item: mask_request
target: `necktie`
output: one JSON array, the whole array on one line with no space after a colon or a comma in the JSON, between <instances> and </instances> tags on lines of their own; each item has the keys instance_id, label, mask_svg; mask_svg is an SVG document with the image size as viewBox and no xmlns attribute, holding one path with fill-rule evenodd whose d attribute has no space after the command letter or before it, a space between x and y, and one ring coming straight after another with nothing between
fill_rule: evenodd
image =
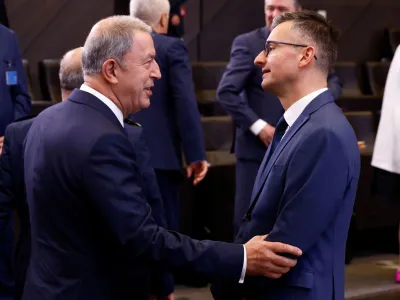
<instances>
[{"instance_id":1,"label":"necktie","mask_svg":"<svg viewBox=\"0 0 400 300\"><path fill-rule=\"evenodd\" d=\"M271 157L276 148L283 137L288 127L288 125L283 116L282 116L278 122L274 135L273 140L270 146L271 148L269 157Z\"/></svg>"}]
</instances>

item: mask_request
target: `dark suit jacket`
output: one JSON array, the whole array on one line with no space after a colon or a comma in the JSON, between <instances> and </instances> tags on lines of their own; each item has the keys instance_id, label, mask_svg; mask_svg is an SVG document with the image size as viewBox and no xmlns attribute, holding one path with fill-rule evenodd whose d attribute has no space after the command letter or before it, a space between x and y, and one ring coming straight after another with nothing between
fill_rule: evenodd
<instances>
[{"instance_id":1,"label":"dark suit jacket","mask_svg":"<svg viewBox=\"0 0 400 300\"><path fill-rule=\"evenodd\" d=\"M27 267L29 263L30 251L30 232L29 213L25 195L23 156L23 143L28 131L34 119L31 118L10 124L6 130L3 151L0 157L0 235L8 230L5 234L13 236L12 226L9 227L13 210L17 210L19 222L19 234L15 252L15 259L14 274L16 286L16 298L20 299L22 292ZM3 246L7 247L8 251L12 254L14 246L13 239L9 239ZM3 262L3 265L11 265L11 261L8 257L9 262ZM8 279L13 281L13 278Z\"/></svg>"},{"instance_id":2,"label":"dark suit jacket","mask_svg":"<svg viewBox=\"0 0 400 300\"><path fill-rule=\"evenodd\" d=\"M346 239L353 208L360 173L360 155L355 134L350 124L335 103L330 91L321 94L310 103L283 138L269 159L269 150L268 150L258 173L253 192L251 205L235 241L241 243L248 240L255 235L268 234L267 241L287 243L300 248L303 252L296 266L287 274L277 280L251 278L245 279L245 287L243 292L248 300L257 299L301 300L322 299L344 300L344 268ZM218 299L241 299L238 291L234 294L236 284L223 288L216 288L215 293L223 291Z\"/></svg>"},{"instance_id":3,"label":"dark suit jacket","mask_svg":"<svg viewBox=\"0 0 400 300\"><path fill-rule=\"evenodd\" d=\"M157 169L170 170L177 170L182 168L182 147L187 163L205 160L205 149L204 140L201 123L194 92L191 69L187 50L183 42L179 39L153 33L153 38L156 51L156 60L161 70L162 78L154 83L153 93L150 107L135 114L132 117L143 126L145 136L151 156L150 162L153 167Z\"/></svg>"},{"instance_id":4,"label":"dark suit jacket","mask_svg":"<svg viewBox=\"0 0 400 300\"><path fill-rule=\"evenodd\" d=\"M23 299L55 299L59 300L68 299L144 299L144 295L137 295L142 283L135 272L138 268L155 266L167 269L180 268L184 270L198 272L210 277L228 277L236 279L240 277L243 261L243 245L214 242L199 242L180 234L168 231L156 224L141 185L137 162L126 133L116 117L108 107L97 98L83 91L75 90L66 101L48 108L36 118L26 139L24 157L25 176L27 199L30 210L32 241L32 253L26 281Z\"/></svg>"},{"instance_id":5,"label":"dark suit jacket","mask_svg":"<svg viewBox=\"0 0 400 300\"><path fill-rule=\"evenodd\" d=\"M278 98L274 95L263 90L261 86L262 78L262 69L254 65L254 60L263 49L270 32L266 27L263 27L248 33L243 34L237 37L233 42L230 61L220 82L217 93L217 99L221 104L233 118L236 124L236 134L234 147L237 158L242 159L253 160L261 162L264 156L266 149L264 144L249 129L254 122L261 119L274 126L283 114L284 110ZM328 81L329 88L333 94L335 99L339 97L341 93L341 86L338 79L334 74L330 74Z\"/></svg>"},{"instance_id":6,"label":"dark suit jacket","mask_svg":"<svg viewBox=\"0 0 400 300\"><path fill-rule=\"evenodd\" d=\"M22 63L22 60L18 46L16 35L13 31L0 24L0 44L2 45L0 48L0 125L0 136L4 136L6 126L15 120L26 116L30 113L31 101L27 91L26 82L26 78ZM6 84L6 71L17 71L18 77L18 81L16 85L10 86Z\"/></svg>"}]
</instances>

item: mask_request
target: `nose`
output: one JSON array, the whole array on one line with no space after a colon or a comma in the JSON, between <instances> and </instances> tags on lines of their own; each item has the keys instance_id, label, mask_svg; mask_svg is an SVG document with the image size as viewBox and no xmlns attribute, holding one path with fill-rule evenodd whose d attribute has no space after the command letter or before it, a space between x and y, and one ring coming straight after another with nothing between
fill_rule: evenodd
<instances>
[{"instance_id":1,"label":"nose","mask_svg":"<svg viewBox=\"0 0 400 300\"><path fill-rule=\"evenodd\" d=\"M281 10L280 10L277 8L275 8L272 13L272 18L274 19L276 17L281 15L282 14Z\"/></svg>"},{"instance_id":2,"label":"nose","mask_svg":"<svg viewBox=\"0 0 400 300\"><path fill-rule=\"evenodd\" d=\"M266 58L265 51L261 51L255 59L254 62L255 65L262 68L265 66L266 62Z\"/></svg>"},{"instance_id":3,"label":"nose","mask_svg":"<svg viewBox=\"0 0 400 300\"><path fill-rule=\"evenodd\" d=\"M153 62L153 66L152 71L150 75L153 79L157 80L161 79L162 76L160 70L158 63L154 60Z\"/></svg>"}]
</instances>

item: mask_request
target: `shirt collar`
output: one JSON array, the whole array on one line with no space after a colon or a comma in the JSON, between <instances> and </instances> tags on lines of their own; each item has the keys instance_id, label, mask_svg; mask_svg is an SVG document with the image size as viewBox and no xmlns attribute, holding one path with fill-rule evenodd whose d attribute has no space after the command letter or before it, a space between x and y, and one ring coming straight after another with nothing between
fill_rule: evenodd
<instances>
[{"instance_id":1,"label":"shirt collar","mask_svg":"<svg viewBox=\"0 0 400 300\"><path fill-rule=\"evenodd\" d=\"M80 90L84 91L91 94L97 98L101 101L114 113L118 120L121 124L122 127L124 127L124 122L123 115L121 111L116 105L114 102L113 102L108 98L99 92L97 91L85 84L81 84Z\"/></svg>"},{"instance_id":2,"label":"shirt collar","mask_svg":"<svg viewBox=\"0 0 400 300\"><path fill-rule=\"evenodd\" d=\"M287 123L289 127L291 127L304 110L313 99L314 99L319 95L329 89L326 88L322 88L307 95L297 101L293 104L286 110L284 114L284 118Z\"/></svg>"}]
</instances>

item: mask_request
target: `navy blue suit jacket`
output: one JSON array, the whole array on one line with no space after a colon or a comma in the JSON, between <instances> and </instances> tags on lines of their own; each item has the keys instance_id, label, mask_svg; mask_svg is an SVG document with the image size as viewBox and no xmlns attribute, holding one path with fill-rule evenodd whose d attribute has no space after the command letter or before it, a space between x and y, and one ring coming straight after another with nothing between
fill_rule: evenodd
<instances>
[{"instance_id":1,"label":"navy blue suit jacket","mask_svg":"<svg viewBox=\"0 0 400 300\"><path fill-rule=\"evenodd\" d=\"M236 280L240 277L243 261L243 245L204 241L196 241L178 233L170 232L159 226L154 219L140 182L137 160L132 153L132 145L119 121L109 108L97 98L83 91L75 90L68 99L45 110L36 118L26 138L24 156L26 192L30 213L32 240L32 253L26 281L23 300L60 299L143 299L136 295L138 288L136 270L143 267L160 267L164 269L180 268L187 271L195 271L210 277L228 277Z\"/></svg>"},{"instance_id":2,"label":"navy blue suit jacket","mask_svg":"<svg viewBox=\"0 0 400 300\"><path fill-rule=\"evenodd\" d=\"M2 155L0 157L0 235L3 234L13 237L12 218L13 209L17 210L19 221L19 232L18 241L15 252L15 257L14 276L8 277L8 282L16 281L16 292L17 298L21 296L24 283L24 279L30 256L30 234L29 213L25 195L23 155L23 142L34 119L27 119L10 124L6 129L4 137L5 137ZM11 238L1 246L6 248L9 253L13 253L14 244L13 239ZM7 266L12 265L10 256L3 262L0 265ZM0 277L0 281L5 279Z\"/></svg>"},{"instance_id":3,"label":"navy blue suit jacket","mask_svg":"<svg viewBox=\"0 0 400 300\"><path fill-rule=\"evenodd\" d=\"M22 63L22 60L19 49L16 36L14 32L0 24L0 92L0 136L3 136L7 125L15 120L26 116L30 113L31 101L27 91L26 78ZM17 71L17 85L6 85L6 71Z\"/></svg>"},{"instance_id":4,"label":"navy blue suit jacket","mask_svg":"<svg viewBox=\"0 0 400 300\"><path fill-rule=\"evenodd\" d=\"M260 118L274 127L283 114L284 110L278 98L274 95L263 90L261 86L262 78L262 72L260 67L254 65L254 60L263 49L270 32L266 27L263 27L247 33L237 36L233 42L230 61L220 82L217 93L217 99L221 104L233 118L236 124L236 129L234 147L237 158L257 161L261 162L267 149L264 143L249 130L252 124ZM336 100L341 94L341 87L338 77L332 73L328 78L328 86Z\"/></svg>"},{"instance_id":5,"label":"navy blue suit jacket","mask_svg":"<svg viewBox=\"0 0 400 300\"><path fill-rule=\"evenodd\" d=\"M134 114L133 118L143 126L145 136L151 156L151 164L155 169L172 170L178 170L182 168L182 148L188 164L196 161L205 160L205 149L203 133L201 126L200 115L198 110L194 92L192 74L187 49L183 41L177 38L167 36L154 33L152 34L156 51L156 60L160 68L162 79L155 81L152 91L151 103L149 108Z\"/></svg>"},{"instance_id":6,"label":"navy blue suit jacket","mask_svg":"<svg viewBox=\"0 0 400 300\"><path fill-rule=\"evenodd\" d=\"M344 300L344 276L345 246L359 178L360 166L360 155L355 134L350 124L335 103L332 94L328 91L321 94L310 103L283 138L269 159L269 149L260 167L253 190L252 203L235 241L239 243L247 241L255 235L269 234L266 241L281 242L299 247L303 252L296 266L287 274L276 280L246 277L244 287L233 285L215 287L214 292L218 295L217 299L240 299L241 292L248 299L278 299L283 300L294 299L298 300L323 299ZM236 288L243 288L239 292Z\"/></svg>"}]
</instances>

